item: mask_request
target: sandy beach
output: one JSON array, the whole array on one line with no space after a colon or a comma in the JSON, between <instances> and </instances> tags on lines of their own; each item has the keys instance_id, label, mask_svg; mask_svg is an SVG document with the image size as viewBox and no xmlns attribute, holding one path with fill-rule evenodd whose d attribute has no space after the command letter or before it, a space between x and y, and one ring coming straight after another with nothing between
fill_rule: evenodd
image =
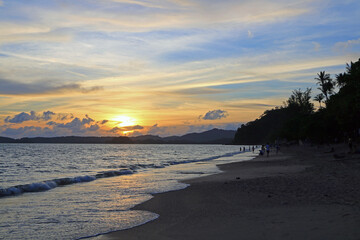
<instances>
[{"instance_id":1,"label":"sandy beach","mask_svg":"<svg viewBox=\"0 0 360 240\"><path fill-rule=\"evenodd\" d=\"M287 148L283 147L278 155L272 153L270 157L262 156L249 161L229 164L218 166L223 172L219 174L195 179L186 180L191 186L183 190L158 194L148 201L135 207L134 209L150 211L161 215L158 219L141 226L100 236L96 238L104 240L125 239L129 240L136 239L262 239L360 239L360 155L348 154L345 146L337 145L334 152L329 152L330 147L315 147L295 146Z\"/></svg>"}]
</instances>

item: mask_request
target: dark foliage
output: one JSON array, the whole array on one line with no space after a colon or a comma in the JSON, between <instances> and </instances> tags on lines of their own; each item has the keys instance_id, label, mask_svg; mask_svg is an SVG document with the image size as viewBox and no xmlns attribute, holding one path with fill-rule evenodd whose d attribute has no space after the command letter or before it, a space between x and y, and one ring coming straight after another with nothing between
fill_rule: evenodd
<instances>
[{"instance_id":1,"label":"dark foliage","mask_svg":"<svg viewBox=\"0 0 360 240\"><path fill-rule=\"evenodd\" d=\"M337 126L341 132L349 137L355 138L358 134L358 130L360 127L360 58L357 62L348 64L345 72L336 76L336 82L340 88L338 93L332 96L329 100L327 105L327 109L328 115L336 120Z\"/></svg>"},{"instance_id":2,"label":"dark foliage","mask_svg":"<svg viewBox=\"0 0 360 240\"><path fill-rule=\"evenodd\" d=\"M303 127L307 122L310 115L313 111L313 105L310 101L311 97L311 89L306 89L303 93L299 88L298 90L294 90L292 94L286 102L285 102L283 107L265 111L264 114L254 121L248 123L237 130L234 141L237 144L258 144L276 140L280 138L293 139L298 139L303 137Z\"/></svg>"},{"instance_id":3,"label":"dark foliage","mask_svg":"<svg viewBox=\"0 0 360 240\"><path fill-rule=\"evenodd\" d=\"M290 141L296 140L307 140L319 143L327 143L341 141L346 141L349 137L355 139L359 139L360 119L360 59L354 63L347 64L346 72L336 75L336 80L332 80L329 75L324 71L319 73L315 79L318 81L319 89L322 92L313 99L320 103L325 99L326 107L320 107L315 113L313 104L310 102L311 98L311 89L307 89L303 92L299 89L293 91L289 99L285 102L283 107L265 111L260 118L241 126L237 131L234 139L234 143L239 144L259 144L278 139ZM334 89L335 84L339 87L339 91L335 94Z\"/></svg>"},{"instance_id":4,"label":"dark foliage","mask_svg":"<svg viewBox=\"0 0 360 240\"><path fill-rule=\"evenodd\" d=\"M257 144L265 142L270 140L274 140L277 136L282 127L288 119L287 109L283 108L277 108L265 111L263 115L259 118L244 125L244 123L237 131L234 140L236 144Z\"/></svg>"}]
</instances>

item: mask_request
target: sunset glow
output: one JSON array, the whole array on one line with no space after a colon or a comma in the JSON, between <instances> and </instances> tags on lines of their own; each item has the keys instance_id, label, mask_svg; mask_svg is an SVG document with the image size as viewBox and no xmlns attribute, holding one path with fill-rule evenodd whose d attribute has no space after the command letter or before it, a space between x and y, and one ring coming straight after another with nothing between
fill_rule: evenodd
<instances>
[{"instance_id":1,"label":"sunset glow","mask_svg":"<svg viewBox=\"0 0 360 240\"><path fill-rule=\"evenodd\" d=\"M137 124L137 121L134 119L130 117L122 115L118 116L117 116L111 120L116 122L115 125L119 127L132 126Z\"/></svg>"},{"instance_id":2,"label":"sunset glow","mask_svg":"<svg viewBox=\"0 0 360 240\"><path fill-rule=\"evenodd\" d=\"M108 0L104 1L56 1L0 0L0 136L21 137L76 135L97 136L132 134L176 135L207 130L215 127L234 130L242 124L255 119L266 110L282 104L292 90L301 88L312 87L314 96L318 90L314 78L319 71L325 71L333 75L343 71L345 63L358 60L360 53L360 2L356 0L341 1L329 0L303 1L299 0L221 1L175 1L171 0L137 1Z\"/></svg>"}]
</instances>

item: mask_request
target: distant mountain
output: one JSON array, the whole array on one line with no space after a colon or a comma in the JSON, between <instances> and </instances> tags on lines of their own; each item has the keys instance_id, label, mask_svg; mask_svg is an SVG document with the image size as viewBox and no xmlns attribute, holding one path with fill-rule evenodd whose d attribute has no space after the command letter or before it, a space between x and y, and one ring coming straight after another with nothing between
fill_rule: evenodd
<instances>
[{"instance_id":1,"label":"distant mountain","mask_svg":"<svg viewBox=\"0 0 360 240\"><path fill-rule=\"evenodd\" d=\"M112 144L133 144L131 143L140 144L229 144L233 141L236 131L230 130L225 130L214 128L214 129L207 131L199 133L191 133L181 136L172 136L163 138L158 136L150 135L145 135L134 137L80 137L76 136L60 137L43 137L27 138L15 139L3 137L0 137L0 143L89 143Z\"/></svg>"},{"instance_id":2,"label":"distant mountain","mask_svg":"<svg viewBox=\"0 0 360 240\"><path fill-rule=\"evenodd\" d=\"M69 136L65 137L43 137L27 138L15 139L0 137L0 143L100 143L104 144L115 143L132 143L131 139L127 137L86 137L72 136Z\"/></svg>"},{"instance_id":3,"label":"distant mountain","mask_svg":"<svg viewBox=\"0 0 360 240\"><path fill-rule=\"evenodd\" d=\"M199 133L191 133L181 136L174 136L162 138L168 143L174 143L172 144L181 143L185 143L200 144L198 143L207 144L229 144L233 141L236 131L232 130L225 130L214 128L214 129L207 131Z\"/></svg>"},{"instance_id":4,"label":"distant mountain","mask_svg":"<svg viewBox=\"0 0 360 240\"><path fill-rule=\"evenodd\" d=\"M0 143L13 143L17 140L10 138L4 137L0 137Z\"/></svg>"},{"instance_id":5,"label":"distant mountain","mask_svg":"<svg viewBox=\"0 0 360 240\"><path fill-rule=\"evenodd\" d=\"M162 138L158 136L150 135L141 135L143 136L131 137L132 142L138 144L161 144L166 143L163 138Z\"/></svg>"},{"instance_id":6,"label":"distant mountain","mask_svg":"<svg viewBox=\"0 0 360 240\"><path fill-rule=\"evenodd\" d=\"M162 137L150 135L147 135L135 137L131 137L132 143L145 144L229 144L233 141L236 131L234 130L225 130L214 128L214 129L207 131L199 133L191 133L181 136L176 136Z\"/></svg>"}]
</instances>

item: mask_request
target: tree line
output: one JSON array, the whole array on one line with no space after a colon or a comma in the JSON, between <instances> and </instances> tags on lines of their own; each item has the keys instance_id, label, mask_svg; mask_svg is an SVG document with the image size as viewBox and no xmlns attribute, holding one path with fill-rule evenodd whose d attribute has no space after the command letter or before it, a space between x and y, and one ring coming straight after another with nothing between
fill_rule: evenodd
<instances>
[{"instance_id":1,"label":"tree line","mask_svg":"<svg viewBox=\"0 0 360 240\"><path fill-rule=\"evenodd\" d=\"M308 88L304 90L298 89L294 90L288 99L284 102L282 106L267 110L257 119L242 125L237 130L234 140L234 144L256 144L268 142L273 142L277 140L290 142L299 140L317 143L328 143L345 141L349 138L359 141L360 127L360 58L357 62L346 64L346 68L345 72L335 75L334 79L324 71L320 71L315 78L320 93L312 98L312 89ZM312 99L319 103L319 107L315 109Z\"/></svg>"}]
</instances>

